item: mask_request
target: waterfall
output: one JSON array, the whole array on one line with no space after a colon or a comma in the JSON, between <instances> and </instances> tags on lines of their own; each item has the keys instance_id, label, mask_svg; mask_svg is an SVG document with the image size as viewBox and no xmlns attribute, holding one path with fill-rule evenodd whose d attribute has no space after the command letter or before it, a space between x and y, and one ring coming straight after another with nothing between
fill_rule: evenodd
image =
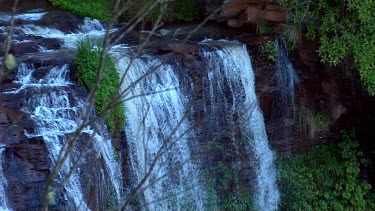
<instances>
[{"instance_id":1,"label":"waterfall","mask_svg":"<svg viewBox=\"0 0 375 211\"><path fill-rule=\"evenodd\" d=\"M7 202L7 197L5 191L5 189L7 185L7 181L5 177L2 165L3 165L3 154L5 150L5 145L0 144L0 210L7 211L11 210L8 205Z\"/></svg>"},{"instance_id":2,"label":"waterfall","mask_svg":"<svg viewBox=\"0 0 375 211\"><path fill-rule=\"evenodd\" d=\"M295 109L295 88L299 81L298 77L292 63L289 59L288 52L287 53L286 43L282 40L276 40L275 42L277 54L276 72L277 80L277 88L279 97L278 100L278 107L280 112L284 113L284 116L288 116L293 117Z\"/></svg>"},{"instance_id":3,"label":"waterfall","mask_svg":"<svg viewBox=\"0 0 375 211\"><path fill-rule=\"evenodd\" d=\"M25 89L26 85L28 90L34 92L34 98L30 99L26 101L23 109L33 119L37 126L34 132L25 132L29 138L34 137L43 137L49 152L49 158L51 167L55 166L60 153L64 150L63 145L66 142L69 135L75 132L79 125L81 114L84 109L85 103L80 100L68 89L64 88L70 84L66 79L69 70L65 64L63 67L54 67L43 79L36 81L31 80L28 75L36 70L31 66L20 64L18 79L19 82L28 82L23 84L20 89ZM88 127L82 132L90 135L94 135L93 144L95 150L105 161L106 169L111 181L112 185L115 190L117 199L120 200L122 184L121 183L121 169L114 157L113 148L107 135L103 137L103 132L94 134L93 130ZM81 171L79 167L71 176L68 183L64 187L66 191L66 200L71 200L75 208L71 209L89 210L88 206L85 202L83 196L80 175L77 173ZM57 180L60 181L67 176L73 163L72 159L76 160L79 154L76 148L71 155L59 171ZM30 72L27 74L21 74L24 72Z\"/></svg>"},{"instance_id":4,"label":"waterfall","mask_svg":"<svg viewBox=\"0 0 375 211\"><path fill-rule=\"evenodd\" d=\"M67 150L64 146L71 134L75 132L82 121L81 117L86 105L85 99L80 99L76 94L73 88L75 84L68 80L69 74L69 65L64 65L52 67L48 73L40 79L33 78L34 73L38 70L32 65L27 63L22 63L18 65L18 70L16 78L13 83L18 85L18 88L13 88L8 90L3 94L17 94L25 92L31 93L32 98L22 101L22 111L28 114L37 127L30 131L25 131L25 135L29 138L38 137L42 137L45 143L48 153L48 159L51 171L58 161L59 154ZM108 177L110 184L96 184L99 188L103 188L114 191L113 193L118 203L122 195L122 179L121 166L114 156L114 152L109 135L105 127L97 124L85 127L80 135L81 139L75 144L72 152L59 171L53 184L59 184L68 174L74 162L77 161L82 145L82 140L89 140L85 137L93 136L91 149L90 146L88 153L94 154L96 159L102 159L104 162L95 162L102 166L92 167L100 173L98 181L103 180ZM15 31L20 31L28 35L40 36L47 38L53 38L62 39L66 48L75 48L76 42L81 38L87 36L93 40L99 40L103 37L105 30L99 21L86 18L83 24L76 33L64 33L56 29L51 29L30 24L15 27ZM86 200L90 196L82 189L91 185L82 179L85 172L83 167L96 165L92 161L87 160L83 157L77 168L71 175L69 180L56 196L61 197L62 203L68 204L67 210L90 210ZM30 20L38 20L42 15L37 15L21 16ZM100 206L104 206L105 201ZM94 128L98 129L97 133Z\"/></svg>"},{"instance_id":5,"label":"waterfall","mask_svg":"<svg viewBox=\"0 0 375 211\"><path fill-rule=\"evenodd\" d=\"M141 188L144 197L143 210L207 210L206 203L206 187L200 178L202 169L193 162L188 162L193 151L199 148L191 148L197 140L195 136L189 130L195 126L194 119L184 119L185 113L190 110L189 105L188 94L181 91L180 84L190 84L181 82L177 74L179 71L177 67L170 64L162 63L156 56L144 55L136 59L131 63L130 56L117 56L118 60L117 66L124 79L121 90L124 94L123 99L126 106L126 115L127 119L126 128L132 169L136 178L135 183L141 182L153 164L153 159L157 156L158 150L166 144L168 147L163 155L158 158L150 175ZM222 131L232 137L232 142L238 142L236 132L238 127L240 128L241 138L246 144L246 148L248 152L247 163L252 166L256 175L255 184L248 184L255 187L255 193L256 207L260 210L277 210L280 197L277 184L277 174L274 163L274 154L269 147L263 117L259 107L254 85L254 76L249 55L245 46L232 42L223 41L219 42L203 42L201 46L209 46L209 50L203 50L201 57L207 65L208 72L203 80L207 85L203 91L205 98L204 111L213 114L207 118L213 123L209 126L219 129L222 121L229 126L230 131ZM183 164L181 169L173 169L180 164ZM234 120L237 114L239 121Z\"/></svg>"},{"instance_id":6,"label":"waterfall","mask_svg":"<svg viewBox=\"0 0 375 211\"><path fill-rule=\"evenodd\" d=\"M87 18L84 19L84 24L78 27L78 31L70 33L65 33L57 29L34 25L32 24L27 24L20 26L16 26L14 30L18 30L27 35L31 35L40 36L46 38L54 38L62 40L64 43L64 47L71 48L75 48L78 41L81 39L88 37L94 43L101 43L105 34L106 30L101 24L98 20ZM117 30L113 29L112 32ZM36 15L35 15L37 17L41 17Z\"/></svg>"},{"instance_id":7,"label":"waterfall","mask_svg":"<svg viewBox=\"0 0 375 211\"><path fill-rule=\"evenodd\" d=\"M74 132L78 126L77 120L79 117L78 109L79 105L71 105L68 92L62 88L65 84L65 78L51 78L47 76L53 75L55 74L49 74L42 80L38 81L33 85L36 87L34 97L26 102L23 109L25 112L30 114L31 119L33 119L37 126L34 132L30 133L26 131L26 134L29 138L34 137L42 136L47 146L49 153L49 159L51 167L55 166L58 160L59 155L63 148L63 144L67 141L66 139L69 134ZM88 207L83 198L83 194L81 188L81 183L77 170L71 176L69 182L65 185L66 193L66 200L70 200L76 209L88 210ZM73 165L71 158L68 158L60 170L57 180L62 181L68 174L72 165ZM59 76L63 76L67 74L68 69L65 67L55 69L66 73ZM27 71L32 72L36 70L31 67ZM60 87L58 86L57 82L62 82ZM49 92L45 92L47 88Z\"/></svg>"},{"instance_id":8,"label":"waterfall","mask_svg":"<svg viewBox=\"0 0 375 211\"><path fill-rule=\"evenodd\" d=\"M293 148L292 143L294 143L295 136L294 131L296 131L295 127L296 117L295 89L299 82L299 79L295 70L289 58L285 41L281 40L276 40L275 42L277 54L276 71L276 96L274 101L272 110L271 115L271 124L274 131L277 135L273 139L277 139L277 143L282 146L282 150L289 151Z\"/></svg>"},{"instance_id":9,"label":"waterfall","mask_svg":"<svg viewBox=\"0 0 375 211\"><path fill-rule=\"evenodd\" d=\"M247 150L250 154L247 161L252 164L256 175L256 189L255 198L258 209L263 211L276 210L280 199L280 195L277 185L277 174L274 162L275 156L269 147L263 117L260 109L258 105L257 97L255 92L254 75L249 55L245 46L231 42L223 41L219 42L207 41L202 43L211 47L216 46L214 50L210 49L202 53L208 65L209 71L206 78L208 90L206 90L206 112L210 111L211 114L219 114L223 112L219 109L225 109L228 114L224 117L230 131L225 131L231 135L232 142L238 142L235 129L239 127L241 135L240 137L246 144ZM213 123L218 123L220 115L210 117ZM239 118L236 122L236 117ZM222 107L217 106L222 105Z\"/></svg>"},{"instance_id":10,"label":"waterfall","mask_svg":"<svg viewBox=\"0 0 375 211\"><path fill-rule=\"evenodd\" d=\"M172 65L163 64L155 57L148 55L134 61L128 70L130 63L129 57L125 57L119 60L117 64L120 73L125 79L121 89L126 94L123 98L126 108L126 115L127 119L126 128L127 139L130 150L130 159L137 183L141 181L153 166L151 173L142 186L145 201L142 205L144 210L162 211L167 210L204 210L203 203L205 196L205 191L199 180L200 174L197 166L192 162L190 145L195 139L191 129L192 125L186 117L187 107L187 98L179 87L179 80ZM161 148L162 154L158 154ZM158 160L153 164L154 159ZM133 88L133 83L137 83Z\"/></svg>"}]
</instances>

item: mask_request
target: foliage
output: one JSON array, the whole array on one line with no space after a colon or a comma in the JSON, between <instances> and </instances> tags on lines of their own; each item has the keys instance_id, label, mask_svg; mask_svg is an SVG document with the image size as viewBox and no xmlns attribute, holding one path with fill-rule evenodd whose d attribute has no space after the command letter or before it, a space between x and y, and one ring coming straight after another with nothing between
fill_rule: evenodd
<instances>
[{"instance_id":1,"label":"foliage","mask_svg":"<svg viewBox=\"0 0 375 211\"><path fill-rule=\"evenodd\" d=\"M310 153L306 155L294 157L288 156L280 156L277 161L280 172L281 206L281 210L373 210L375 207L374 195L370 191L371 187L368 183L357 179L360 172L360 161L363 156L361 152L357 151L358 143L352 140L354 136L354 132L344 132L342 134L342 140L337 146L331 145L318 147Z\"/></svg>"},{"instance_id":2,"label":"foliage","mask_svg":"<svg viewBox=\"0 0 375 211\"><path fill-rule=\"evenodd\" d=\"M161 14L162 16L162 20L169 22L172 20L176 19L180 21L187 22L192 22L198 15L198 8L195 0L176 0L175 2L169 3L163 2L155 6L151 11L145 18L144 21L154 23ZM142 9L150 7L155 2L152 0L142 0L138 1L127 1L126 4L123 4L122 7L128 7L124 15L125 20L130 20L139 13Z\"/></svg>"},{"instance_id":3,"label":"foliage","mask_svg":"<svg viewBox=\"0 0 375 211\"><path fill-rule=\"evenodd\" d=\"M78 53L74 61L77 67L77 76L79 82L87 87L91 90L95 85L97 73L99 65L101 54L101 48L93 48L91 42L87 39L83 39L78 44ZM120 82L119 76L116 68L112 60L109 55L106 55L104 62L103 71L103 78L100 83L98 91L96 97L96 109L99 114L102 114L111 104L118 94L118 89ZM117 129L119 130L123 130L123 124L125 120L124 108L123 104L120 103L113 107L106 118L106 123L112 133Z\"/></svg>"},{"instance_id":4,"label":"foliage","mask_svg":"<svg viewBox=\"0 0 375 211\"><path fill-rule=\"evenodd\" d=\"M257 32L259 32L261 34L270 34L274 32L274 30L273 26L260 20L261 21L257 21Z\"/></svg>"},{"instance_id":5,"label":"foliage","mask_svg":"<svg viewBox=\"0 0 375 211\"><path fill-rule=\"evenodd\" d=\"M217 171L215 171L215 176L211 175L208 171L205 174L206 179L207 183L208 199L208 210L215 210L238 211L248 211L253 210L253 199L251 194L249 190L244 187L238 186L236 180L235 175L232 171L229 166L222 162L219 162L217 166ZM233 190L233 186L237 186L235 190Z\"/></svg>"},{"instance_id":6,"label":"foliage","mask_svg":"<svg viewBox=\"0 0 375 211\"><path fill-rule=\"evenodd\" d=\"M198 17L198 8L195 0L177 0L176 11L176 16L177 20L183 21L186 22L191 22Z\"/></svg>"},{"instance_id":7,"label":"foliage","mask_svg":"<svg viewBox=\"0 0 375 211\"><path fill-rule=\"evenodd\" d=\"M264 58L265 57L268 60L272 62L276 62L277 55L275 43L274 41L268 41L260 47L260 52Z\"/></svg>"},{"instance_id":8,"label":"foliage","mask_svg":"<svg viewBox=\"0 0 375 211\"><path fill-rule=\"evenodd\" d=\"M112 13L114 5L115 0L49 0L53 5L61 8L61 9L70 11L79 15L85 16L101 20L110 21L112 17Z\"/></svg>"},{"instance_id":9,"label":"foliage","mask_svg":"<svg viewBox=\"0 0 375 211\"><path fill-rule=\"evenodd\" d=\"M320 46L318 52L321 57L322 62L327 62L333 65L337 65L343 60L348 57L353 57L355 62L354 67L359 70L360 75L363 82L367 88L370 95L375 95L375 29L374 25L375 19L375 0L338 0L334 1L324 0L278 0L277 2L282 5L286 5L289 9L291 14L288 25L307 25L307 38L314 38L318 37L320 40Z\"/></svg>"},{"instance_id":10,"label":"foliage","mask_svg":"<svg viewBox=\"0 0 375 211\"><path fill-rule=\"evenodd\" d=\"M306 108L301 108L298 115L299 117L299 122L304 128L307 132L308 130L310 139L316 139L317 137L320 133L328 130L331 124L330 116L326 113L320 112L315 112Z\"/></svg>"}]
</instances>

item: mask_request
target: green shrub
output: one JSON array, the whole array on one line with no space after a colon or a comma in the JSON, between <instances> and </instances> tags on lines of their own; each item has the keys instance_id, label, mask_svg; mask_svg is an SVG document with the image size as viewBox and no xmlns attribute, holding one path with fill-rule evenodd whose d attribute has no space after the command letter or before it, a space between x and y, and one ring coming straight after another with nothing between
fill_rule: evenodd
<instances>
[{"instance_id":1,"label":"green shrub","mask_svg":"<svg viewBox=\"0 0 375 211\"><path fill-rule=\"evenodd\" d=\"M115 0L49 0L53 5L58 7L64 10L70 11L79 15L80 15L97 19L101 20L110 21L112 18L112 14Z\"/></svg>"},{"instance_id":2,"label":"green shrub","mask_svg":"<svg viewBox=\"0 0 375 211\"><path fill-rule=\"evenodd\" d=\"M332 65L337 65L343 60L349 57L353 57L355 62L354 67L359 70L363 83L367 88L370 95L375 95L375 29L374 25L375 19L375 4L374 0L368 0L364 1L358 0L338 0L334 1L324 0L313 0L309 1L301 0L278 0L277 2L288 7L291 14L288 25L307 25L307 37L312 38L319 38L320 44L318 52L321 57L321 61L330 63Z\"/></svg>"},{"instance_id":3,"label":"green shrub","mask_svg":"<svg viewBox=\"0 0 375 211\"><path fill-rule=\"evenodd\" d=\"M177 0L176 11L176 16L177 20L183 21L186 22L191 22L196 19L197 19L199 14L198 12L198 8L195 0Z\"/></svg>"},{"instance_id":4,"label":"green shrub","mask_svg":"<svg viewBox=\"0 0 375 211\"><path fill-rule=\"evenodd\" d=\"M268 41L260 47L260 52L262 56L263 57L268 60L272 62L276 62L277 55L275 43L274 41Z\"/></svg>"},{"instance_id":5,"label":"green shrub","mask_svg":"<svg viewBox=\"0 0 375 211\"><path fill-rule=\"evenodd\" d=\"M84 85L91 90L95 85L96 77L99 65L101 54L101 48L93 48L91 42L87 39L83 39L78 44L78 53L76 57L74 62L77 67L77 77L79 82ZM101 114L110 106L112 102L118 94L118 89L120 82L119 76L115 65L109 55L106 55L104 62L103 71L103 78L99 85L99 88L97 92L96 99L95 103L97 112ZM125 109L122 103L119 103L111 109L108 115L103 117L106 119L106 123L109 129L112 133L116 130L122 131L124 128L125 115L124 113Z\"/></svg>"},{"instance_id":6,"label":"green shrub","mask_svg":"<svg viewBox=\"0 0 375 211\"><path fill-rule=\"evenodd\" d=\"M153 23L157 20L160 15L162 15L162 20L168 22L172 21L177 20L185 22L191 22L196 19L199 13L197 5L195 0L177 0L174 2L164 2L155 6L150 12L150 13L145 16L144 22L149 22ZM137 1L130 1L120 6L124 7L128 7L124 14L124 20L130 20L136 16L142 9L152 7L150 6L154 4L154 0L141 0Z\"/></svg>"},{"instance_id":7,"label":"green shrub","mask_svg":"<svg viewBox=\"0 0 375 211\"><path fill-rule=\"evenodd\" d=\"M219 162L216 167L215 176L211 175L208 171L205 174L207 185L208 199L206 208L209 210L215 210L238 211L249 211L254 210L254 206L253 199L251 192L244 186L238 185L234 174L229 166L223 162Z\"/></svg>"},{"instance_id":8,"label":"green shrub","mask_svg":"<svg viewBox=\"0 0 375 211\"><path fill-rule=\"evenodd\" d=\"M337 146L331 145L318 147L310 153L306 155L294 157L288 156L279 156L277 162L280 172L281 206L281 210L373 210L375 205L373 200L374 196L371 192L371 186L366 182L359 181L358 178L360 171L360 160L363 154L356 150L358 143L353 141L354 133L342 132L342 140Z\"/></svg>"}]
</instances>

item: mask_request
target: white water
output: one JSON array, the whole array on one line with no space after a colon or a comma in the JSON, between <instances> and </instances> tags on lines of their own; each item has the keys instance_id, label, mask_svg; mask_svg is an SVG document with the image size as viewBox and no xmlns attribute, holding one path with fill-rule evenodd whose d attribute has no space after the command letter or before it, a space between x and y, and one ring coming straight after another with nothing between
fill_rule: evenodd
<instances>
[{"instance_id":1,"label":"white water","mask_svg":"<svg viewBox=\"0 0 375 211\"><path fill-rule=\"evenodd\" d=\"M15 19L24 20L37 20L41 19L44 14L47 14L44 12L40 13L28 13L18 14L14 16ZM7 14L5 13L0 15L0 21L9 22L11 19L11 14Z\"/></svg>"},{"instance_id":2,"label":"white water","mask_svg":"<svg viewBox=\"0 0 375 211\"><path fill-rule=\"evenodd\" d=\"M36 93L33 98L26 102L24 109L37 124L35 132L25 134L29 137L37 137L42 136L47 146L49 153L49 158L51 166L55 166L56 162L68 135L76 131L81 121L80 118L85 104L75 97L73 93L69 94L70 93L62 88L71 84L66 79L69 70L66 65L60 68L54 67L46 77L33 83L29 76L35 70L31 68L28 69L29 74L22 74L27 65L21 63L19 70L18 82L26 82L21 87L27 85L29 90L34 88ZM117 199L120 200L122 186L121 179L121 169L114 157L113 148L109 139L99 134L93 134L93 132L88 126L83 132L94 136L94 147L97 153L101 155L105 161L107 174L110 176L111 185L115 188ZM82 187L81 186L79 173L80 169L78 168L72 175L65 186L66 194L66 200L71 200L77 209L82 210L90 210L83 199ZM73 164L71 158L77 159L79 152L73 151L72 155L64 164L59 172L58 181L61 181L68 173ZM76 102L75 106L71 102L70 97L74 97ZM39 89L50 89L48 94Z\"/></svg>"},{"instance_id":3,"label":"white water","mask_svg":"<svg viewBox=\"0 0 375 211\"><path fill-rule=\"evenodd\" d=\"M283 40L276 40L275 42L277 54L277 59L276 66L275 75L277 79L276 90L276 95L271 112L271 118L270 127L273 132L278 135L273 139L277 139L277 144L281 146L283 150L287 151L291 151L295 145L299 144L294 141L298 139L298 134L296 134L296 130L295 126L296 120L296 109L295 94L296 88L299 82L299 78L293 65L289 59L286 44Z\"/></svg>"},{"instance_id":4,"label":"white water","mask_svg":"<svg viewBox=\"0 0 375 211\"><path fill-rule=\"evenodd\" d=\"M47 146L51 168L56 164L59 154L61 153L63 144L67 141L67 136L75 131L81 121L80 117L85 105L83 100L79 99L71 92L69 87L74 84L68 80L69 66L67 65L52 68L44 78L36 80L32 76L36 69L31 65L23 63L18 66L18 73L14 82L20 85L19 89L9 90L4 94L16 94L22 91L33 92L33 98L24 103L23 110L30 115L38 127L31 133L26 132L27 137L38 137L42 136ZM16 28L15 30L20 30L26 34L35 35L50 38L55 38L63 40L65 47L74 48L78 40L86 36L94 42L100 40L106 31L99 21L86 18L83 25L79 28L78 32L67 34L56 29L52 29L31 25L24 25ZM103 127L100 127L99 133L94 134L90 127L86 127L83 132L94 136L93 141L93 146L96 154L104 160L106 173L109 175L109 179L114 190L118 201L121 199L122 182L121 167L114 157L113 147L108 134ZM73 210L90 210L83 198L82 188L79 171L80 172L79 166L63 189L65 190L65 200L69 200ZM64 164L58 174L57 182L61 181L68 173L73 163L72 159L74 160L79 156L75 149L72 154ZM44 14L32 14L20 16L29 20L37 20ZM101 169L102 178L104 178L104 171Z\"/></svg>"},{"instance_id":5,"label":"white water","mask_svg":"<svg viewBox=\"0 0 375 211\"><path fill-rule=\"evenodd\" d=\"M34 25L30 24L15 27L15 30L19 30L27 35L31 35L40 36L46 38L55 38L64 41L64 47L71 48L75 48L79 40L81 40L87 37L93 42L91 43L95 43L101 44L103 38L106 32L106 30L101 24L98 20L94 20L87 18L84 19L84 24L80 26L77 32L65 33L57 29L39 26ZM111 30L115 32L115 29Z\"/></svg>"},{"instance_id":6,"label":"white water","mask_svg":"<svg viewBox=\"0 0 375 211\"><path fill-rule=\"evenodd\" d=\"M248 151L253 155L249 157L249 162L253 165L256 175L256 191L255 196L257 208L262 211L277 210L280 198L280 194L277 185L277 174L274 162L275 158L274 154L269 147L263 117L260 109L258 105L257 97L255 92L254 75L249 55L244 45L228 42L212 42L208 41L203 44L216 45L220 45L219 49L212 50L204 52L204 57L207 61L210 69L207 78L209 85L209 97L212 105L210 109L212 113L219 113L215 107L218 103L224 103L228 113L233 114L239 113L242 138L247 144ZM227 100L225 94L225 87L229 87L232 103ZM233 124L234 120L228 119L228 124ZM234 132L232 130L232 141L235 141ZM233 128L239 125L234 124Z\"/></svg>"},{"instance_id":7,"label":"white water","mask_svg":"<svg viewBox=\"0 0 375 211\"><path fill-rule=\"evenodd\" d=\"M282 112L290 113L290 117L294 115L295 105L295 88L299 81L296 71L293 66L289 58L286 47L286 43L284 41L276 40L275 42L277 53L276 73L277 79L277 87L279 95L280 95L278 100L279 104L277 109Z\"/></svg>"},{"instance_id":8,"label":"white water","mask_svg":"<svg viewBox=\"0 0 375 211\"><path fill-rule=\"evenodd\" d=\"M57 78L50 78L50 76L55 74L49 74L44 79L37 82L33 85L29 85L29 89L36 87L34 98L28 100L23 109L25 112L29 113L31 118L36 124L35 132L26 134L29 138L42 136L46 144L49 155L50 165L51 167L55 166L58 160L58 157L61 152L63 144L67 141L66 139L67 135L74 132L77 127L77 121L79 117L78 108L70 104L68 93L61 87L67 85L64 82L67 79ZM78 171L75 171L71 176L69 181L65 186L66 191L65 200L71 201L75 208L82 210L90 210L84 201ZM66 177L70 170L73 164L71 158L68 158L67 160L59 171L57 180L60 181ZM67 68L55 68L64 73L59 75L66 75L68 70ZM49 94L39 91L40 88L50 88ZM24 81L31 82L27 77L24 79L20 78L20 81ZM28 69L29 73L35 71L34 69ZM58 82L63 82L60 87L58 87ZM61 89L55 89L56 86Z\"/></svg>"},{"instance_id":9,"label":"white water","mask_svg":"<svg viewBox=\"0 0 375 211\"><path fill-rule=\"evenodd\" d=\"M44 79L38 81L38 83L31 86L27 74L24 79L20 78L19 81L25 81L29 82L29 87L43 88L50 87L51 89L48 94L40 92L38 96L28 101L24 109L36 123L37 127L35 133L26 133L28 137L35 137L42 136L47 146L49 153L49 157L52 167L56 164L59 155L68 135L76 131L79 125L81 113L85 104L75 97L76 105L72 104L69 99L69 93L61 87L69 85L65 78L69 70L65 65L61 68L55 67L50 72ZM113 148L110 141L99 134L95 134L95 136L88 126L84 132L90 135L94 135L94 149L105 159L106 169L113 187L115 187L117 199L120 199L122 186L121 181L121 169L114 157ZM72 175L65 187L67 200L72 200L78 210L90 210L84 200L80 181L80 177L78 173L81 170L78 168ZM73 151L72 157L68 158L59 173L58 179L59 181L67 175L70 169L73 164L71 158L77 158L79 152ZM60 89L53 89L60 84ZM32 68L29 72L35 71ZM21 72L24 69L20 68ZM54 72L55 69L59 71Z\"/></svg>"},{"instance_id":10,"label":"white water","mask_svg":"<svg viewBox=\"0 0 375 211\"><path fill-rule=\"evenodd\" d=\"M3 162L3 154L5 150L5 145L0 144L0 210L5 211L9 211L11 210L8 205L7 202L7 197L5 193L5 189L7 185L7 181L4 175L3 166L2 168Z\"/></svg>"},{"instance_id":11,"label":"white water","mask_svg":"<svg viewBox=\"0 0 375 211\"><path fill-rule=\"evenodd\" d=\"M150 170L154 159L158 159L150 175L143 185L145 202L142 206L144 210L160 211L173 210L204 210L203 203L206 197L205 190L199 182L199 171L196 166L192 163L190 158L191 152L187 141L195 141L194 135L190 131L191 123L185 117L186 98L179 88L179 81L175 74L172 66L168 65L162 65L154 71L154 67L159 65L158 59L148 55L146 58L140 58L136 59L125 76L125 80L120 90L125 91L131 84L152 70L152 73L147 76L130 89L123 98L123 100L134 97L133 99L125 101L127 122L126 127L127 140L129 145L131 164L136 178L136 182L140 182ZM124 76L126 70L129 64L129 58L125 57L116 64L120 72L120 76ZM160 158L156 158L160 149L165 149Z\"/></svg>"},{"instance_id":12,"label":"white water","mask_svg":"<svg viewBox=\"0 0 375 211\"><path fill-rule=\"evenodd\" d=\"M120 202L122 194L122 178L121 167L118 161L115 159L114 154L115 154L110 139L106 139L104 138L109 136L102 135L96 134L94 136L94 147L97 152L102 156L105 161L106 169L113 187L115 189L117 201ZM93 134L92 131L84 131L89 134ZM100 134L105 134L105 132L100 130Z\"/></svg>"}]
</instances>

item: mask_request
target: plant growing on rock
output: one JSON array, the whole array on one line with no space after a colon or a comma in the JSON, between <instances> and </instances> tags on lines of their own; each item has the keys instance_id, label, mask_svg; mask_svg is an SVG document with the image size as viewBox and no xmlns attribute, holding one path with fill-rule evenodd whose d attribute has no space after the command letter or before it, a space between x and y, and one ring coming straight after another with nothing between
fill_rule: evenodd
<instances>
[{"instance_id":1,"label":"plant growing on rock","mask_svg":"<svg viewBox=\"0 0 375 211\"><path fill-rule=\"evenodd\" d=\"M297 0L278 0L277 2L282 5L286 5L289 9L290 17L288 25L299 25L306 26L307 31L306 36L311 39L315 38L319 38L320 44L318 51L322 62L326 62L332 65L337 65L342 61L349 57L353 57L355 62L354 66L359 72L362 80L370 95L375 95L375 65L374 61L375 55L375 29L374 25L375 19L375 2L372 0L363 1L355 0L344 0L334 1L322 0L318 1L312 0L307 1Z\"/></svg>"},{"instance_id":2,"label":"plant growing on rock","mask_svg":"<svg viewBox=\"0 0 375 211\"><path fill-rule=\"evenodd\" d=\"M261 46L260 47L260 53L261 53L263 57L272 62L276 62L276 57L277 55L275 43L274 41L267 41L266 43Z\"/></svg>"},{"instance_id":3,"label":"plant growing on rock","mask_svg":"<svg viewBox=\"0 0 375 211\"><path fill-rule=\"evenodd\" d=\"M115 66L110 56L106 55L104 62L103 71L103 77L101 81L99 87L96 97L95 105L98 113L106 118L106 122L107 125L112 133L116 130L119 131L123 130L123 124L125 120L124 109L123 104L119 104L111 105L113 103L113 99L116 99L118 95L118 88L120 84L120 79ZM97 68L99 65L101 53L101 49L98 47L93 47L89 39L84 39L79 42L77 46L78 50L78 53L75 59L75 63L77 67L77 73L78 81L86 86L90 90L94 88L95 83L97 79ZM107 109L110 107L114 107L110 109L113 110L108 114ZM106 113L109 115L106 117Z\"/></svg>"}]
</instances>

